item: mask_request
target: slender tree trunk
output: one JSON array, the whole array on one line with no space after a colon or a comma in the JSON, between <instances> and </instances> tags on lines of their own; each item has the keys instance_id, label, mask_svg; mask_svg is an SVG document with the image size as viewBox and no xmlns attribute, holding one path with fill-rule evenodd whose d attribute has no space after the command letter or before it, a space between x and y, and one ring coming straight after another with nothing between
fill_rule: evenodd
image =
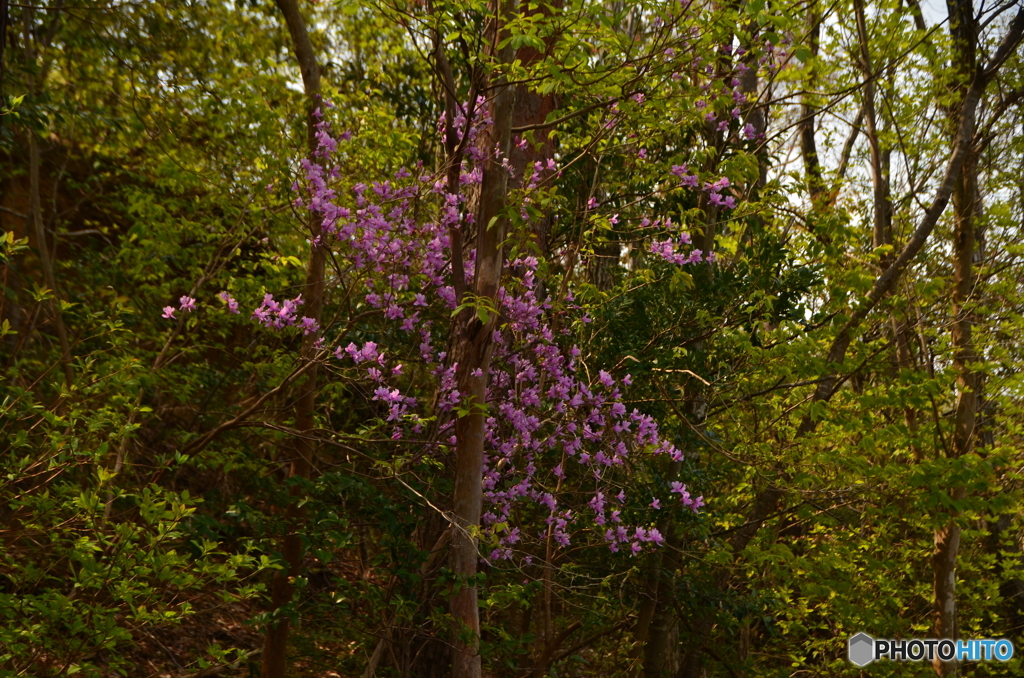
<instances>
[{"instance_id":1,"label":"slender tree trunk","mask_svg":"<svg viewBox=\"0 0 1024 678\"><path fill-rule=\"evenodd\" d=\"M666 543L651 556L651 562L645 578L643 596L637 618L632 630L634 649L633 661L637 663L639 676L659 676L663 674L666 666L676 662L668 662L668 655L678 649L668 647L669 631L672 625L666 618L670 616L674 622L674 598L671 591L675 572L679 564L677 551L680 545L675 523L666 515L659 521L657 528L666 538ZM682 468L682 462L676 461L670 464L666 474L666 478L677 478Z\"/></svg>"},{"instance_id":2,"label":"slender tree trunk","mask_svg":"<svg viewBox=\"0 0 1024 678\"><path fill-rule=\"evenodd\" d=\"M889 152L883 148L879 133L876 109L876 75L873 70L869 49L869 44L863 0L855 0L854 5L859 43L859 50L862 72L864 76L863 97L865 131L869 144L873 186L873 247L877 248L892 244L891 224L892 220L892 210L889 177ZM891 253L885 253L880 259L881 268L886 269L891 260Z\"/></svg>"},{"instance_id":3,"label":"slender tree trunk","mask_svg":"<svg viewBox=\"0 0 1024 678\"><path fill-rule=\"evenodd\" d=\"M518 190L526 185L526 175L537 161L544 163L554 157L554 144L550 132L551 128L545 125L548 115L556 110L558 101L556 95L539 93L520 83L515 89L515 104L512 123L513 134L524 140L532 139L533 143L512 146L510 157L511 176L508 183L511 190ZM541 253L548 254L551 219L549 214L531 224L533 239ZM515 58L525 67L530 67L544 58L545 54L532 46L526 45L518 49ZM544 3L534 9L526 3L520 6L530 14L539 14L546 18L562 11L564 0L554 0L549 3ZM552 35L543 39L549 52L554 46L555 40Z\"/></svg>"},{"instance_id":4,"label":"slender tree trunk","mask_svg":"<svg viewBox=\"0 0 1024 678\"><path fill-rule=\"evenodd\" d=\"M476 303L488 308L485 322L475 309L464 310L456 320L453 360L457 363L456 382L468 412L456 420L456 450L453 510L455 519L450 555L451 569L459 581L449 606L457 626L453 654L453 678L482 678L482 665L479 650L480 631L477 588L473 579L476 575L479 556L474 532L479 528L482 505L482 476L487 414L486 397L497 315L494 311L503 268L503 245L508 224L504 214L508 188L508 172L501 162L509 157L515 90L498 75L489 85L493 94L489 105L492 124L483 134L482 147L487 149L476 219L476 264L472 291ZM512 61L512 47L497 48L514 5L510 0L491 0L492 19L489 32L490 56L500 64Z\"/></svg>"},{"instance_id":5,"label":"slender tree trunk","mask_svg":"<svg viewBox=\"0 0 1024 678\"><path fill-rule=\"evenodd\" d=\"M934 637L942 639L958 639L958 629L955 591L956 573L956 562L960 546L961 530L954 522L934 531L933 573L934 605ZM932 661L935 672L940 677L954 676L959 674L959 667L956 661L944 662L936 658ZM950 493L954 500L964 499L963 488L956 488Z\"/></svg>"},{"instance_id":6,"label":"slender tree trunk","mask_svg":"<svg viewBox=\"0 0 1024 678\"><path fill-rule=\"evenodd\" d=\"M293 600L295 578L301 575L304 554L301 535L305 522L305 511L301 503L302 488L294 484L290 490L291 500L285 512L286 533L282 541L282 554L287 568L276 573L271 585L271 609L278 614L267 631L263 655L262 678L283 678L287 670L287 648L290 629L290 617L281 611ZM302 75L307 104L307 145L312 160L316 148L314 111L320 103L320 68L296 0L275 0L285 19ZM295 414L295 429L300 432L295 438L288 474L290 478L308 479L311 474L314 449L309 433L315 428L315 412L317 392L317 366L314 362L304 376L296 385L298 392ZM320 323L323 305L325 257L323 248L318 244L311 244L305 284L303 289L304 315ZM302 361L315 362L317 333L304 335L300 356ZM314 216L308 222L312 243L319 243L321 224Z\"/></svg>"},{"instance_id":7,"label":"slender tree trunk","mask_svg":"<svg viewBox=\"0 0 1024 678\"><path fill-rule=\"evenodd\" d=\"M71 350L66 328L60 306L60 300L49 247L46 237L40 197L40 157L38 143L33 132L28 131L30 165L29 169L31 220L43 270L46 285L52 290L53 296L48 302L61 352L59 360L63 368L66 385L70 387L74 380L74 373L71 361Z\"/></svg>"},{"instance_id":8,"label":"slender tree trunk","mask_svg":"<svg viewBox=\"0 0 1024 678\"><path fill-rule=\"evenodd\" d=\"M969 306L975 283L973 268L976 232L976 214L978 202L977 159L974 147L967 150L961 172L952 195L954 210L953 277L953 321L951 335L954 369L957 381L957 395L951 449L946 452L957 459L973 450L977 404L978 376L974 369L975 358L972 337L972 316ZM934 637L956 639L959 635L956 601L956 568L961 539L961 530L953 513L946 524L935 531L933 561ZM954 67L962 81L956 85L967 97L975 80L982 76L976 71L978 28L972 1L967 0L948 0L949 29L953 44ZM937 659L933 663L934 672L941 678L959 675L959 662L942 662ZM965 497L965 487L952 487L948 491L955 501Z\"/></svg>"},{"instance_id":9,"label":"slender tree trunk","mask_svg":"<svg viewBox=\"0 0 1024 678\"><path fill-rule=\"evenodd\" d=\"M679 662L679 654L676 639L678 627L678 619L675 607L674 584L676 571L679 567L679 555L680 541L679 532L673 526L667 535L659 561L654 603L650 618L644 650L643 674L645 678L667 678L673 675Z\"/></svg>"},{"instance_id":10,"label":"slender tree trunk","mask_svg":"<svg viewBox=\"0 0 1024 678\"><path fill-rule=\"evenodd\" d=\"M48 304L61 351L59 361L63 368L66 386L70 387L74 381L74 373L71 360L71 349L60 305L60 297L54 272L50 249L46 236L41 203L40 151L37 138L33 130L27 128L29 159L30 219L38 250L46 286L50 288L53 295ZM37 56L33 47L34 42L32 34L33 9L28 7L23 10L23 38L26 63L35 63ZM36 75L30 74L28 86L33 97L37 96L40 82Z\"/></svg>"},{"instance_id":11,"label":"slender tree trunk","mask_svg":"<svg viewBox=\"0 0 1024 678\"><path fill-rule=\"evenodd\" d=\"M642 674L643 668L643 659L652 621L655 614L659 596L664 555L664 549L659 549L651 558L651 562L645 578L645 582L637 618L632 629L632 635L634 646L631 656L637 675ZM659 531L664 535L667 530L668 520L661 520L658 526Z\"/></svg>"},{"instance_id":12,"label":"slender tree trunk","mask_svg":"<svg viewBox=\"0 0 1024 678\"><path fill-rule=\"evenodd\" d=\"M978 193L976 159L972 152L965 163L964 173L953 198L955 213L953 303L954 320L952 329L953 363L957 376L957 395L951 456L960 457L972 451L978 405L978 375L974 369L975 357L972 336L972 315L969 306L975 282L973 267ZM934 536L933 574L934 578L934 637L955 639L959 636L956 602L956 567L961 538L961 527L951 519L950 522L936 530ZM957 662L944 663L937 660L933 664L936 674L943 678L959 674ZM949 491L954 501L965 498L965 488L953 487Z\"/></svg>"},{"instance_id":13,"label":"slender tree trunk","mask_svg":"<svg viewBox=\"0 0 1024 678\"><path fill-rule=\"evenodd\" d=\"M806 176L806 183L813 207L819 200L824 191L824 186L820 161L818 156L815 133L816 121L816 109L812 102L812 95L809 90L802 95L801 104L800 138L801 150ZM816 2L809 8L808 17L809 30L808 35L809 48L816 58L819 50L820 36L820 13ZM814 89L817 78L813 72L809 75L808 90Z\"/></svg>"}]
</instances>

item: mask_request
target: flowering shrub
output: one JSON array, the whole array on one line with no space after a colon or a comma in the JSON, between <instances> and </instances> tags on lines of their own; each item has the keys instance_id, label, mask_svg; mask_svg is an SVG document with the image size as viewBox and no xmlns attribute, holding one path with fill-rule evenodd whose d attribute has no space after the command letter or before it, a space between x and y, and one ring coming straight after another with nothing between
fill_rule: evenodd
<instances>
[{"instance_id":1,"label":"flowering shrub","mask_svg":"<svg viewBox=\"0 0 1024 678\"><path fill-rule=\"evenodd\" d=\"M461 193L446 193L446 182L402 169L389 180L352 186L346 194L335 187L341 170L333 161L347 135L333 136L330 123L318 108L316 161L303 161L304 180L293 187L298 194L295 204L311 212L320 223L321 234L312 245L326 249L346 274L346 284L363 286L363 305L377 317L388 337L415 337L419 354L408 358L429 366L437 387L432 402L403 392L399 381L406 368L400 357L401 338L393 348L373 341L355 342L338 333L343 323L321 328L315 320L301 315L302 297L278 301L268 292L251 314L252 320L269 329L299 328L304 334L319 334L320 358L334 357L343 368L368 384L373 399L387 411L383 421L392 440L414 439L433 421L438 442L426 451L437 455L456 444L454 421L481 404L467 401L456 387L457 365L446 352L447 323L437 321L470 306L483 318L494 312L499 316L487 393L488 413L483 483L485 507L481 525L483 536L494 543L490 559L511 559L514 546L532 533L568 547L574 531L589 525L612 551L642 552L644 545L660 545L665 539L654 525L624 525L621 510L608 507L615 474L628 471L631 461L642 455L664 455L678 462L684 454L661 435L653 418L625 405L621 388L632 383L629 374L617 380L604 370L591 380L579 363L580 350L566 342L573 319L587 320L570 292L558 301L541 293L538 277L541 262L534 256L517 256L505 263L506 276L493 309L474 299L457 300L450 262L450 229L470 229L474 215L467 210L467 189L481 183L483 154L475 140L489 120L480 112L461 109L454 126L470 135L460 175ZM590 516L561 506L558 490L573 469L591 485ZM675 265L714 261L714 253L677 253L671 240L652 242L651 251ZM669 491L683 506L696 511L703 505L702 497L692 498L683 483L672 481ZM558 172L555 162L536 163L526 189L526 203L544 175ZM508 527L539 508L545 527L534 533L527 527ZM642 224L667 235L677 231L670 218ZM725 178L704 187L715 197L730 184ZM235 314L239 303L225 291L217 296ZM195 310L195 300L182 296L180 311ZM652 520L662 501L655 498L647 507ZM472 269L475 251L465 251L466 269ZM676 237L680 246L690 243L683 232ZM432 198L437 212L420 207ZM673 173L685 177L695 176L674 168ZM174 317L170 306L164 317Z\"/></svg>"}]
</instances>

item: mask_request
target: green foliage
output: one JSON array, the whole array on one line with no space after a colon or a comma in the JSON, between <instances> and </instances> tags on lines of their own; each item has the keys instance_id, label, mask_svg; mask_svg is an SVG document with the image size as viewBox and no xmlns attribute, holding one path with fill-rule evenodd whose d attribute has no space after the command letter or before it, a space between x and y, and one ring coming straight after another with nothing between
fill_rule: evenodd
<instances>
[{"instance_id":1,"label":"green foliage","mask_svg":"<svg viewBox=\"0 0 1024 678\"><path fill-rule=\"evenodd\" d=\"M339 361L321 361L315 427L296 432L300 331L270 332L247 318L266 293L296 295L306 276L309 228L290 191L306 149L305 108L288 33L274 3L113 3L91 0L80 6L10 7L0 121L0 268L4 286L0 309L0 673L6 675L142 675L213 668L242 675L266 626L290 620L295 675L361 675L373 661L378 676L447 674L448 644L458 632L446 610L454 590L479 585L485 663L492 675L636 676L662 630L668 664L711 676L861 675L845 659L845 638L861 630L879 638L932 636L935 533L954 524L963 532L956 568L961 636L1022 638L1020 508L1022 274L1019 97L1022 65L1014 52L986 91L978 118L975 276L966 310L954 303L956 223L948 208L922 249L875 308L851 327L839 359L830 354L886 266L908 241L941 181L966 80L954 38L903 2L872 2L865 19L878 119L870 142L862 112L867 92L853 4L695 3L676 15L662 3L523 3L497 44L518 54L501 74L548 107L515 133L529 157L557 159L558 171L527 192L531 169L510 179L507 254L538 257L542 293L556 314L579 305L580 316L554 328L580 350L580 370L632 376L628 404L654 417L685 459L638 458L616 478L623 522L648 514L655 499L666 546L629 557L575 534L572 548L522 547L513 563L487 560L471 582L445 567L454 460L444 446L438 418L426 417L417 440L392 441L386 408ZM353 135L340 152L340 181L347 185L388 179L402 166L441 177L443 158L437 123L444 97L435 50L450 60L459 102L469 98L482 73L498 74L485 39L491 8L481 1L376 4L347 0L303 6L322 63L332 125ZM325 344L375 341L403 360L402 391L431 403L438 379L411 338L374 319L359 275L329 261ZM266 585L283 566L282 537L294 531L294 498L306 560L291 603L271 613ZM651 219L668 220L718 258L714 265L674 265L652 252ZM682 187L671 168L684 165L705 180L728 178L736 209L712 209L703 190ZM878 243L872 146L886 163L893 236ZM970 452L956 454L957 413L972 373L980 379ZM792 126L813 114L821 177L798 162ZM453 314L431 317L441 327L468 310L483 325L506 322L491 300L467 294ZM561 507L588 514L589 478L574 468L562 484ZM728 95L727 68L769 62L742 103ZM311 479L287 477L298 443L313 440L317 450ZM764 139L716 132L706 115L732 120L734 129L765 115ZM671 502L670 484L682 480L708 503L700 515ZM495 526L495 537L545 521L541 510L526 509ZM964 312L970 316L974 353L965 357L950 328ZM981 51L991 55L1010 17L999 14L981 33ZM877 663L869 675L927 674L931 667ZM971 675L1017 675L1017 663L973 665ZM49 243L39 243L29 218L35 191ZM201 300L197 312L161 317L183 295ZM41 149L41 183L30 177L29 138ZM46 282L41 246L52 252L57 290ZM490 403L463 402L457 414L497 411ZM240 316L214 297L223 289L240 302ZM427 220L439 207L425 198L413 211ZM768 489L780 497L766 514L756 512ZM69 356L61 350L60 324L68 328ZM168 650L159 640L199 638Z\"/></svg>"}]
</instances>

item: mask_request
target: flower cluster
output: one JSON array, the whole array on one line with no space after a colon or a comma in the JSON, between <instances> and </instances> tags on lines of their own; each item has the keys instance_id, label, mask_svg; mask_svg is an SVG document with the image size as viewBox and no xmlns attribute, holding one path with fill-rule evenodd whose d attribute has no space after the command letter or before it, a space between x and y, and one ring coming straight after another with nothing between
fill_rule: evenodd
<instances>
[{"instance_id":1,"label":"flower cluster","mask_svg":"<svg viewBox=\"0 0 1024 678\"><path fill-rule=\"evenodd\" d=\"M179 310L183 312L191 312L196 310L196 299L186 295L182 295L179 300ZM174 314L176 309L172 306L164 306L162 317L169 319L174 319L176 318Z\"/></svg>"},{"instance_id":2,"label":"flower cluster","mask_svg":"<svg viewBox=\"0 0 1024 678\"><path fill-rule=\"evenodd\" d=\"M703 497L692 498L686 487L678 481L674 481L670 484L671 492L679 494L681 502L683 506L692 509L695 513L704 505Z\"/></svg>"},{"instance_id":3,"label":"flower cluster","mask_svg":"<svg viewBox=\"0 0 1024 678\"><path fill-rule=\"evenodd\" d=\"M555 544L570 544L569 527L582 519L569 509L560 510L555 488L576 468L585 473L573 473L580 478L589 478L595 493L591 504L594 526L622 522L621 510L605 511L603 488L613 475L625 469L632 458L644 453L665 454L679 460L683 453L659 436L658 427L652 418L625 406L620 386L631 383L628 374L620 382L603 370L592 384L581 377L578 364L579 348L562 349L550 324L552 303L537 301L536 259L529 257L510 262L513 269L524 271L513 286L504 287L500 296L507 322L505 331L496 333L489 401L496 403L495 415L489 418L483 493L488 507L482 519L484 528L511 522L516 506L524 502L542 507L547 514L546 523ZM520 533L500 534L492 559L509 558L511 545L520 539ZM631 528L631 552L638 553L649 539L646 528ZM616 551L621 532L616 531L604 537Z\"/></svg>"},{"instance_id":4,"label":"flower cluster","mask_svg":"<svg viewBox=\"0 0 1024 678\"><path fill-rule=\"evenodd\" d=\"M721 192L730 186L730 180L726 177L722 177L718 180L711 183L705 183L703 190L708 193L708 203L731 209L735 206L735 199L731 196L722 197Z\"/></svg>"},{"instance_id":5,"label":"flower cluster","mask_svg":"<svg viewBox=\"0 0 1024 678\"><path fill-rule=\"evenodd\" d=\"M293 326L301 328L305 334L316 333L319 329L318 323L314 319L298 315L298 308L304 303L300 295L293 299L287 299L280 303L275 300L272 294L266 293L262 303L252 312L252 318L266 327L276 329Z\"/></svg>"},{"instance_id":6,"label":"flower cluster","mask_svg":"<svg viewBox=\"0 0 1024 678\"><path fill-rule=\"evenodd\" d=\"M721 177L715 181L704 183L703 192L708 193L708 203L727 209L732 209L736 206L735 197L728 195L723 197L722 193L732 185L727 177ZM680 186L688 188L696 189L700 183L698 177L689 170L685 163L681 165L673 165L671 173L680 178Z\"/></svg>"},{"instance_id":7,"label":"flower cluster","mask_svg":"<svg viewBox=\"0 0 1024 678\"><path fill-rule=\"evenodd\" d=\"M570 294L557 304L540 290L538 259L526 255L506 262L507 277L496 298L500 322L493 336L493 358L486 392L491 414L487 419L482 530L498 544L490 555L494 559L511 558L513 546L532 536L568 547L577 532L592 524L614 552L624 546L634 554L665 539L653 525L626 525L620 508L610 509L604 499L615 478L644 455L666 455L678 461L684 454L662 437L653 418L625 405L622 387L630 385L629 375L618 380L604 370L591 382L579 365L580 350L562 340L574 318L586 321ZM334 337L330 350L345 369L355 369L368 384L372 400L387 410L382 420L395 440L421 430L425 417L438 416L438 441L455 446L455 423L463 398L456 385L457 364L446 355L447 325L434 320L449 317L457 304L452 277L450 233L473 223L473 215L465 210L465 187L480 183L485 153L476 139L488 121L485 115L460 108L453 123L458 134L468 134L458 193L450 193L446 181L399 170L391 180L356 185L341 194L332 187L341 170L332 162L340 144L319 112L317 160L304 162L297 203L320 220L320 235L312 245L330 249L336 260L343 261L347 287L363 288L361 300L393 332L403 333L419 341L419 359L432 368L438 394L428 402L402 393L403 364L390 361L377 343ZM299 326L306 334L322 332L314 320L300 316L301 296L278 301L268 292L252 314L253 320L273 330ZM592 517L562 506L559 490L567 481L593 488ZM554 162L535 165L530 189L537 187L537 176L558 171ZM528 527L528 518L539 509L544 517L538 532ZM462 253L467 271L472 271L476 252L471 247ZM433 196L439 209L424 217L421 205ZM219 298L236 313L237 302L224 291ZM699 508L686 493L683 506ZM655 224L670 231L671 221Z\"/></svg>"},{"instance_id":8,"label":"flower cluster","mask_svg":"<svg viewBox=\"0 0 1024 678\"><path fill-rule=\"evenodd\" d=\"M570 545L573 532L585 526L585 517L560 504L557 488L570 476L589 479L597 492L639 454L666 454L678 460L683 453L662 438L652 418L625 406L621 386L630 384L628 376L619 381L603 370L592 384L579 374L579 349L561 345L555 323L567 323L576 308L570 294L558 308L539 292L538 259L528 256L506 262L506 270L513 271L496 295L501 324L495 332L487 399L493 409L487 420L483 529L498 543L491 555L494 559L511 557L511 549L532 532L511 525L539 507L546 516L539 538L549 536L557 544ZM335 234L326 244L358 271L366 289L365 302L401 331L419 337L419 358L433 366L438 392L433 405L439 418L439 439L454 446L457 411L463 401L455 377L458 367L444 352L446 326L433 324L429 312L432 307L446 316L457 306L451 273L449 232L473 223L463 193L449 194L446 182L399 172L392 181L352 187L355 209L345 210L321 178L332 170L307 167L305 206L324 219L323 232ZM364 370L375 386L373 399L386 404L393 438L404 436L404 427L420 427L419 409L428 405L402 393L376 344L369 342L335 350L335 355ZM476 140L488 120L479 112L459 109L453 124L457 134L469 134L460 175L460 189L480 182L484 154ZM598 526L611 522L626 529L631 553L663 539L653 526L623 526L620 512L595 515L591 522ZM413 216L412 204L426 193L437 195L440 208L433 219ZM537 186L538 177L558 171L551 161L535 165L528 190ZM615 550L624 541L618 528L606 540ZM470 271L476 253L470 248L463 254Z\"/></svg>"},{"instance_id":9,"label":"flower cluster","mask_svg":"<svg viewBox=\"0 0 1024 678\"><path fill-rule=\"evenodd\" d=\"M704 261L711 264L717 257L713 251L706 254L699 249L692 249L687 255L681 251L683 247L691 244L691 236L685 232L680 232L675 239L653 240L650 246L650 252L673 264L686 265ZM670 232L674 231L671 219L667 219L663 222L654 222L654 226L663 232ZM653 225L646 219L640 224L645 227Z\"/></svg>"}]
</instances>

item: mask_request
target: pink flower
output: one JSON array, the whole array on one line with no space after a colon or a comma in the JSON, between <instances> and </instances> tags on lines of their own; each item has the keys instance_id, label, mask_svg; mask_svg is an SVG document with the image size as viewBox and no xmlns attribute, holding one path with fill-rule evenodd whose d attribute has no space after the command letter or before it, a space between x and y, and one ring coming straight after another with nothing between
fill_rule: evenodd
<instances>
[{"instance_id":1,"label":"pink flower","mask_svg":"<svg viewBox=\"0 0 1024 678\"><path fill-rule=\"evenodd\" d=\"M731 196L722 197L719 193L709 193L709 203L716 205L721 206L727 209L732 209L735 205L735 198Z\"/></svg>"},{"instance_id":2,"label":"pink flower","mask_svg":"<svg viewBox=\"0 0 1024 678\"><path fill-rule=\"evenodd\" d=\"M696 513L700 511L699 510L704 504L703 498L704 497L700 496L695 499L691 499L688 493L684 495L682 501L683 505L689 508Z\"/></svg>"},{"instance_id":3,"label":"pink flower","mask_svg":"<svg viewBox=\"0 0 1024 678\"><path fill-rule=\"evenodd\" d=\"M219 299L226 303L230 312L234 314L239 314L239 306L237 301L226 291L222 291L217 295Z\"/></svg>"},{"instance_id":4,"label":"pink flower","mask_svg":"<svg viewBox=\"0 0 1024 678\"><path fill-rule=\"evenodd\" d=\"M167 306L163 308L163 313L162 317L168 319L176 319L174 314L175 310L173 306Z\"/></svg>"},{"instance_id":5,"label":"pink flower","mask_svg":"<svg viewBox=\"0 0 1024 678\"><path fill-rule=\"evenodd\" d=\"M434 183L419 164L413 174L401 169L391 179L340 188L341 171L333 160L322 163L305 160L298 204L323 224L324 238L344 245L338 253L366 284L354 295L396 326L414 333L425 368L438 380L438 410L449 414L437 432L437 439L455 445L453 410L465 401L458 389L456 374L490 380L493 409L487 416L487 457L482 489L487 508L482 520L483 529L499 541L491 559L509 559L512 545L533 540L537 534L530 525L502 536L494 525L513 522L517 503L536 502L556 544L569 547L576 520L569 511L559 510L557 498L541 489L547 481L573 475L593 476L598 484L585 519L592 525L599 523L611 550L639 554L666 541L655 528L630 524L625 493L610 489L606 475L644 449L676 458L682 454L660 435L654 418L636 411L630 416L620 394L632 379L584 369L580 348L563 345L558 335L578 328L570 321L552 325L549 317L565 313L582 324L595 321L567 293L564 310L541 293L539 263L532 257L511 258L508 266L524 271L498 290L497 300L508 329L493 329L495 359L489 372L446 360L444 332L423 311L436 305L450 310L458 306L450 263L451 233L475 222L464 194L443 180ZM386 422L381 433L399 438L408 433L420 435L425 427L416 412L424 405L388 382L402 380L403 365L385 358L396 346L390 337L374 342L342 344L329 349L365 384ZM466 136L464 165L459 170L462 185L481 182L482 166L492 158L480 135L490 122L482 99L456 108L452 122L460 138ZM665 217L640 220L640 226L669 239L650 245L654 254L679 265L704 260L681 227ZM314 320L300 316L302 298L276 300L268 293L253 315L260 324L275 329L294 327L319 334ZM724 203L733 189L713 176L698 175L681 163L661 177L670 189L706 189L700 194ZM723 113L711 126L728 119L720 80L713 92L708 84L699 115ZM533 163L523 178L531 188L560 171L554 160ZM443 201L439 218L421 220L412 205L432 191ZM316 127L322 156L333 156L340 148L326 118ZM595 215L600 208L607 225L631 222L632 217L603 210L596 193L583 200L586 212ZM658 154L634 135L629 138L637 167ZM688 508L700 507L704 499L690 497L682 483L677 484L680 501ZM559 450L580 463L546 465L551 450ZM474 271L476 252L466 249L465 271ZM226 291L217 296L230 310L235 302ZM182 301L182 311L195 310L195 300ZM612 109L608 123L614 127L621 114ZM530 147L520 136L513 141L521 149ZM660 500L652 496L650 507L660 509ZM167 308L171 318L179 307ZM442 117L439 132L447 127Z\"/></svg>"},{"instance_id":6,"label":"pink flower","mask_svg":"<svg viewBox=\"0 0 1024 678\"><path fill-rule=\"evenodd\" d=\"M706 183L704 187L704 191L719 192L732 185L727 177L722 177L714 183Z\"/></svg>"},{"instance_id":7,"label":"pink flower","mask_svg":"<svg viewBox=\"0 0 1024 678\"><path fill-rule=\"evenodd\" d=\"M180 297L180 310L186 312L190 312L196 309L195 299L190 297L188 295Z\"/></svg>"}]
</instances>

